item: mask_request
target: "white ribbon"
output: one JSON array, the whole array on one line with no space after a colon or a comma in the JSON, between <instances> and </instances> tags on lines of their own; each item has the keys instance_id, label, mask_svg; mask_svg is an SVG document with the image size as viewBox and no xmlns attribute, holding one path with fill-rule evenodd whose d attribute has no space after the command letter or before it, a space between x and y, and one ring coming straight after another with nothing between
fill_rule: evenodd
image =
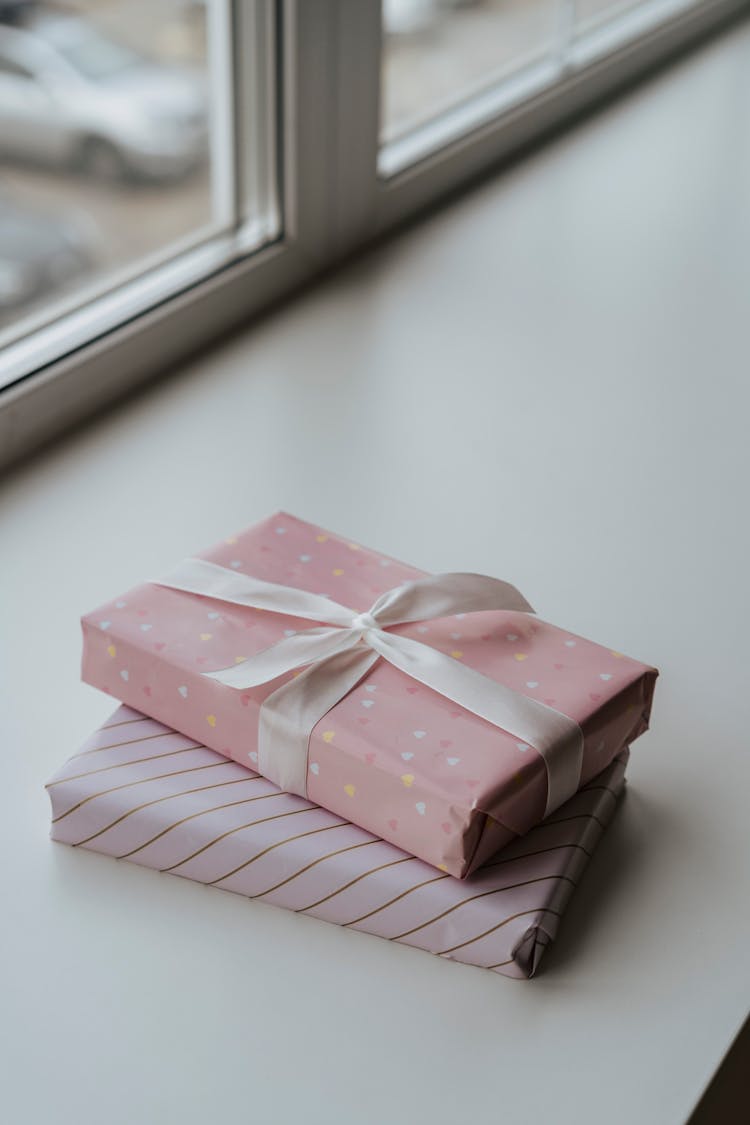
<instances>
[{"instance_id":1,"label":"white ribbon","mask_svg":"<svg viewBox=\"0 0 750 1125\"><path fill-rule=\"evenodd\" d=\"M261 705L259 719L258 769L282 789L306 797L309 735L323 716L355 687L379 658L537 750L545 762L548 784L545 817L579 789L583 749L583 732L574 720L548 706L502 685L426 644L386 631L390 626L462 613L489 610L534 611L515 586L483 575L457 573L428 576L387 591L363 614L323 596L254 578L200 559L185 559L176 569L154 583L192 594L317 622L318 626L290 635L239 664L203 675L238 690L259 686L306 665L305 670L270 694Z\"/></svg>"}]
</instances>

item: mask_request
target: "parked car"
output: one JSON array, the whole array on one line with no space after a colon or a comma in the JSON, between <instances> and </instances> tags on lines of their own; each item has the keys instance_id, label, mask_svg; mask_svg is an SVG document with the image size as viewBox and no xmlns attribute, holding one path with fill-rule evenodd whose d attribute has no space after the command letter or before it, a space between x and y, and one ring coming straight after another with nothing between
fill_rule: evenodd
<instances>
[{"instance_id":1,"label":"parked car","mask_svg":"<svg viewBox=\"0 0 750 1125\"><path fill-rule=\"evenodd\" d=\"M29 13L0 15L0 156L79 168L90 175L111 180L131 177L172 178L186 174L204 159L207 151L207 98L203 75L188 68L154 61L104 34L91 21L74 15L58 14L33 6Z\"/></svg>"},{"instance_id":2,"label":"parked car","mask_svg":"<svg viewBox=\"0 0 750 1125\"><path fill-rule=\"evenodd\" d=\"M75 212L48 213L23 207L5 195L0 193L0 329L8 327L9 323L37 301L60 293L93 270L97 263L97 243L95 235L87 219Z\"/></svg>"}]
</instances>

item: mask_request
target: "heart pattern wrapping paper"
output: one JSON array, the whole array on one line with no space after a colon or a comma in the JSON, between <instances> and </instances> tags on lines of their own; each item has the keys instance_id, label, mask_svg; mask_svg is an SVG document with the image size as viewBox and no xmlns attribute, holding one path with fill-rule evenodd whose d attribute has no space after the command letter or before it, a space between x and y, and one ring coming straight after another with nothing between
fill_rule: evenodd
<instances>
[{"instance_id":1,"label":"heart pattern wrapping paper","mask_svg":"<svg viewBox=\"0 0 750 1125\"><path fill-rule=\"evenodd\" d=\"M544 813L547 782L543 760L533 748L381 661L314 728L309 743L307 788L310 800L457 877L465 877L510 840L538 824ZM256 767L258 713L261 703L284 679L241 692L202 675L236 663L309 626L311 622L235 605L148 583L124 594L84 617L83 679L122 701L250 769ZM465 614L395 627L392 631L422 641L521 694L537 699L577 721L584 734L582 785L604 770L620 749L647 728L656 673L652 668L522 612L496 611ZM419 571L281 512L199 556L231 570L328 596L363 613L382 592L421 576Z\"/></svg>"},{"instance_id":2,"label":"heart pattern wrapping paper","mask_svg":"<svg viewBox=\"0 0 750 1125\"><path fill-rule=\"evenodd\" d=\"M628 752L624 747L609 766L547 820L503 850L467 880L456 879L311 802L283 792L255 772L122 705L48 783L54 839L228 890L247 897L514 977L525 978L534 974L545 948L554 940L567 902L614 811L623 785Z\"/></svg>"}]
</instances>

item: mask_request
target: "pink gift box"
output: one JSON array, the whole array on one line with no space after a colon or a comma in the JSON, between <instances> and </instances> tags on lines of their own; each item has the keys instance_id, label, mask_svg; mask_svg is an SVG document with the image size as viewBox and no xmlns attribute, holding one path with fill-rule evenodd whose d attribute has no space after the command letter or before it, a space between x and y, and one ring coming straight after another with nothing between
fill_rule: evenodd
<instances>
[{"instance_id":1,"label":"pink gift box","mask_svg":"<svg viewBox=\"0 0 750 1125\"><path fill-rule=\"evenodd\" d=\"M628 751L624 747L611 764L552 816L498 854L468 879L459 881L309 801L283 792L258 774L132 710L121 706L49 782L53 839L171 873L347 927L515 977L532 976L546 947L555 937L564 908L614 810L623 784Z\"/></svg>"},{"instance_id":2,"label":"pink gift box","mask_svg":"<svg viewBox=\"0 0 750 1125\"><path fill-rule=\"evenodd\" d=\"M544 816L547 787L546 766L536 750L382 661L316 725L309 739L308 798L458 878L464 877L516 836L524 834ZM148 583L131 590L83 618L84 645L82 675L85 681L251 769L257 761L258 711L263 700L290 676L241 692L202 675L248 658L312 622L237 605ZM393 627L393 632L422 641L520 693L539 700L577 721L585 735L581 785L602 771L622 748L647 728L656 670L523 612L495 611L472 613ZM198 556L242 574L328 596L362 612L385 590L422 576L421 572L281 512Z\"/></svg>"}]
</instances>

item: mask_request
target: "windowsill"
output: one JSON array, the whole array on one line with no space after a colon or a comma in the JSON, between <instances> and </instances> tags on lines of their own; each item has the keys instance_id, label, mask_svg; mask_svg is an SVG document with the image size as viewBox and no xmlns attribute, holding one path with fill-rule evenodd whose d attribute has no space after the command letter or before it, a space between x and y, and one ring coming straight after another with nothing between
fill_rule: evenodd
<instances>
[{"instance_id":1,"label":"windowsill","mask_svg":"<svg viewBox=\"0 0 750 1125\"><path fill-rule=\"evenodd\" d=\"M0 939L2 960L24 984L5 1004L18 1061L5 1086L34 1120L53 1120L63 1100L82 1121L135 1119L162 1102L168 1073L170 1111L187 1125L213 1115L289 1119L382 1122L401 1104L405 1118L443 1122L462 1115L583 1123L600 1119L647 1124L686 1119L746 1015L747 853L746 652L737 617L746 602L747 523L738 500L750 468L746 438L750 200L750 28L745 26L241 334L52 448L9 478L3 497L7 729L4 813L12 890L19 900ZM571 905L561 936L538 980L524 986L191 885L47 843L44 781L113 705L78 683L78 614L210 541L282 507L433 570L476 569L517 581L543 615L662 667L651 732L634 746L627 799ZM41 1058L48 1081L34 1081Z\"/></svg>"}]
</instances>

